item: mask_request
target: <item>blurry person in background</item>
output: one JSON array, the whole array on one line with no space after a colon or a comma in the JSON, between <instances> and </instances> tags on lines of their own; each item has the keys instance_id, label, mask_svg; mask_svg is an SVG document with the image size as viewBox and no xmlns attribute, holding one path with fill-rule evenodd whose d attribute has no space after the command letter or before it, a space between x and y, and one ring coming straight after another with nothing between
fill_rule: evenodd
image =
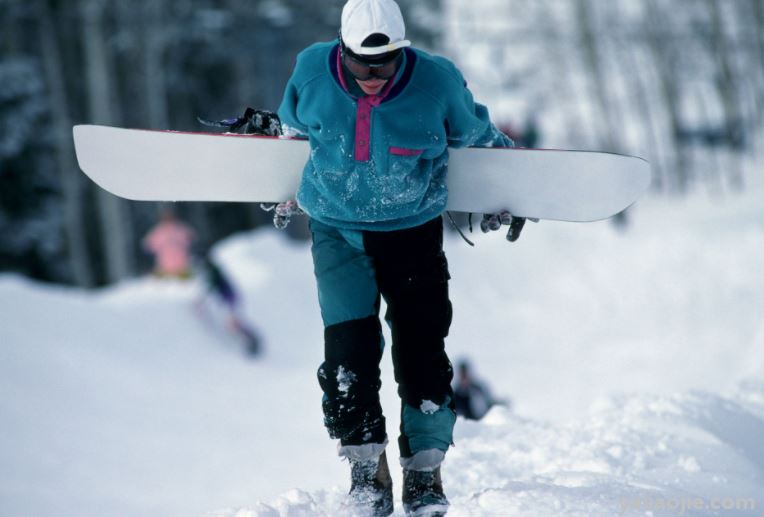
<instances>
[{"instance_id":1,"label":"blurry person in background","mask_svg":"<svg viewBox=\"0 0 764 517\"><path fill-rule=\"evenodd\" d=\"M186 279L190 277L190 259L191 247L195 238L195 234L191 228L179 220L171 209L166 209L162 214L159 223L150 230L143 240L143 249L154 256L155 263L153 272L156 276L164 278L175 278Z\"/></svg>"},{"instance_id":2,"label":"blurry person in background","mask_svg":"<svg viewBox=\"0 0 764 517\"><path fill-rule=\"evenodd\" d=\"M472 420L480 420L494 405L511 406L508 400L494 398L486 384L475 377L469 362L463 359L458 366L456 377L453 387L457 415Z\"/></svg>"},{"instance_id":3,"label":"blurry person in background","mask_svg":"<svg viewBox=\"0 0 764 517\"><path fill-rule=\"evenodd\" d=\"M258 357L262 352L262 340L251 324L247 320L242 313L241 297L232 280L214 260L208 252L200 261L200 275L204 282L204 290L197 307L202 316L207 316L204 303L212 299L223 309L226 329L243 343L245 351L249 357Z\"/></svg>"}]
</instances>

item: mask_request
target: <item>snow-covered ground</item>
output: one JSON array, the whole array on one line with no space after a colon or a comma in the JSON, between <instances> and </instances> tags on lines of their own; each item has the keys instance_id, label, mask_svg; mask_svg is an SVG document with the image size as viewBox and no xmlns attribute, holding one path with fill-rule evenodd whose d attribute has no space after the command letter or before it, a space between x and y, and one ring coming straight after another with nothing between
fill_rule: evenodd
<instances>
[{"instance_id":1,"label":"snow-covered ground","mask_svg":"<svg viewBox=\"0 0 764 517\"><path fill-rule=\"evenodd\" d=\"M499 235L477 236L474 250L452 235L448 240L455 317L448 345L453 360L468 357L496 394L512 398L513 408L495 408L482 422L457 422L456 443L444 464L444 481L454 515L592 516L631 515L728 515L764 515L764 184L754 176L746 193L716 198L701 195L682 201L648 198L636 206L626 232L608 224L529 223L521 240L510 245ZM271 230L261 230L223 242L215 251L246 294L246 310L267 340L265 357L249 360L223 328L200 317L196 303L201 291L198 284L139 279L95 292L39 285L15 276L0 276L0 516L204 515L219 517L342 515L341 500L349 485L347 471L323 429L316 372L322 353L322 339L308 246L288 242ZM398 405L388 354L384 359L383 403L388 413L390 435L396 436ZM399 499L400 472L393 470ZM391 439L391 457L398 455Z\"/></svg>"}]
</instances>

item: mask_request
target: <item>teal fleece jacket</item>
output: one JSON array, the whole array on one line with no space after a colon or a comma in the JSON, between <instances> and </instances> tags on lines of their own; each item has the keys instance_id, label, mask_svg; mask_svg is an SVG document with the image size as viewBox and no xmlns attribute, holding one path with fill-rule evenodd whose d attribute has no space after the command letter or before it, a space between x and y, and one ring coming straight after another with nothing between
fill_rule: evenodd
<instances>
[{"instance_id":1,"label":"teal fleece jacket","mask_svg":"<svg viewBox=\"0 0 764 517\"><path fill-rule=\"evenodd\" d=\"M311 148L297 195L297 203L312 218L334 227L359 230L390 231L418 226L439 215L445 210L448 194L445 182L448 162L448 147L511 147L513 142L491 123L486 107L475 102L461 74L449 60L407 47L399 73L378 95L355 97L347 86L353 77L346 77L340 59L339 42L313 44L299 54L278 113L284 124L308 137Z\"/></svg>"}]
</instances>

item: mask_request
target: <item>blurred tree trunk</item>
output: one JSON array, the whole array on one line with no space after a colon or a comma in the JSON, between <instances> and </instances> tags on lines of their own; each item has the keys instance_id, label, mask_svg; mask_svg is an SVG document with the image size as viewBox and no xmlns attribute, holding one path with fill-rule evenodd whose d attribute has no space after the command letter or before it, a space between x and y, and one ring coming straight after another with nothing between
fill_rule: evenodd
<instances>
[{"instance_id":1,"label":"blurred tree trunk","mask_svg":"<svg viewBox=\"0 0 764 517\"><path fill-rule=\"evenodd\" d=\"M85 224L82 210L83 206L83 181L75 158L72 140L72 125L61 57L56 39L56 26L47 0L38 0L36 4L42 58L50 100L52 106L51 113L53 120L52 128L56 144L56 162L60 175L64 197L63 201L64 221L69 262L74 281L78 286L89 287L94 286L94 276L88 249Z\"/></svg>"},{"instance_id":2,"label":"blurred tree trunk","mask_svg":"<svg viewBox=\"0 0 764 517\"><path fill-rule=\"evenodd\" d=\"M565 121L566 137L577 146L584 147L590 143L583 141L575 141L581 137L581 132L576 122L585 119L582 109L582 103L577 101L578 97L575 88L574 74L571 68L571 62L569 58L570 44L561 33L561 29L554 21L549 3L547 0L533 5L536 10L534 18L534 26L538 31L547 35L543 47L544 51L543 60L550 62L551 67L556 73L552 74L550 79L554 84L552 89L565 99L570 99L566 102L562 102L561 111ZM540 100L539 104L543 104L543 98L540 94Z\"/></svg>"},{"instance_id":3,"label":"blurred tree trunk","mask_svg":"<svg viewBox=\"0 0 764 517\"><path fill-rule=\"evenodd\" d=\"M596 22L594 18L593 4L588 0L577 0L575 5L577 22L584 60L584 65L587 72L588 82L593 85L594 91L592 96L599 113L597 118L603 123L597 130L597 139L605 145L607 151L618 152L620 148L617 137L618 130L613 121L613 113L602 56L600 54L600 45L595 32Z\"/></svg>"},{"instance_id":4,"label":"blurred tree trunk","mask_svg":"<svg viewBox=\"0 0 764 517\"><path fill-rule=\"evenodd\" d=\"M758 81L756 85L757 91L756 107L757 113L757 120L760 121L764 120L764 0L751 0L753 15L753 22L754 32L757 36L757 42L759 70Z\"/></svg>"},{"instance_id":5,"label":"blurred tree trunk","mask_svg":"<svg viewBox=\"0 0 764 517\"><path fill-rule=\"evenodd\" d=\"M143 0L142 6L143 10L141 18L143 77L144 81L143 94L146 105L149 128L162 130L171 129L168 122L167 83L164 60L169 30L166 24L165 13L165 2L154 0Z\"/></svg>"},{"instance_id":6,"label":"blurred tree trunk","mask_svg":"<svg viewBox=\"0 0 764 517\"><path fill-rule=\"evenodd\" d=\"M652 188L656 190L662 190L665 182L665 171L662 163L660 142L656 132L654 111L649 98L649 88L646 77L647 72L641 64L637 54L642 48L627 41L621 43L620 55L624 58L621 64L624 69L631 71L631 80L626 83L632 88L633 94L629 97L634 100L638 107L637 111L641 117L641 126L645 135L646 150L650 159L653 175L653 181Z\"/></svg>"},{"instance_id":7,"label":"blurred tree trunk","mask_svg":"<svg viewBox=\"0 0 764 517\"><path fill-rule=\"evenodd\" d=\"M0 31L0 49L4 54L11 55L19 53L18 45L21 40L20 29L17 16L15 12L19 6L18 5L2 6L2 0L0 0Z\"/></svg>"},{"instance_id":8,"label":"blurred tree trunk","mask_svg":"<svg viewBox=\"0 0 764 517\"><path fill-rule=\"evenodd\" d=\"M93 123L116 126L119 122L118 110L112 99L113 87L112 75L109 69L109 60L103 28L104 14L108 5L108 0L83 0L81 5L83 18L83 44L86 66L86 77L89 97L88 101L90 118ZM130 213L124 201L102 190L98 190L98 210L100 217L101 240L107 281L115 282L130 276L134 270L132 250L134 238Z\"/></svg>"},{"instance_id":9,"label":"blurred tree trunk","mask_svg":"<svg viewBox=\"0 0 764 517\"><path fill-rule=\"evenodd\" d=\"M714 84L723 107L724 113L724 123L731 150L726 166L730 168L727 173L729 181L734 187L743 188L743 178L739 155L735 142L744 138L744 123L741 111L740 98L740 89L742 85L738 81L731 61L734 49L732 49L725 30L723 17L718 0L706 0L706 5L709 11L712 29L710 48L717 67Z\"/></svg>"},{"instance_id":10,"label":"blurred tree trunk","mask_svg":"<svg viewBox=\"0 0 764 517\"><path fill-rule=\"evenodd\" d=\"M646 17L644 21L644 31L658 77L658 89L663 100L663 107L668 120L668 137L671 143L670 148L673 153L673 160L669 167L673 172L674 188L679 192L684 192L688 189L690 181L686 152L677 138L681 131L681 120L679 110L680 88L680 80L675 60L676 51L671 40L666 36L670 33L664 22L665 13L659 8L654 0L646 0Z\"/></svg>"}]
</instances>

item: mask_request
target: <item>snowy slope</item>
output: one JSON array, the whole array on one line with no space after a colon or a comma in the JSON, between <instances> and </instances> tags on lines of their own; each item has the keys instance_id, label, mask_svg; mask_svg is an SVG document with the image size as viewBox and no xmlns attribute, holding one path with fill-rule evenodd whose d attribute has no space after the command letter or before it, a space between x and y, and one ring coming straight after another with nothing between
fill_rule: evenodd
<instances>
[{"instance_id":1,"label":"snowy slope","mask_svg":"<svg viewBox=\"0 0 764 517\"><path fill-rule=\"evenodd\" d=\"M498 235L478 238L475 250L453 237L447 240L456 315L448 345L453 360L468 356L498 395L511 397L514 409L496 408L480 423L458 421L455 446L444 465L444 481L453 505L449 515L614 515L627 509L626 515L679 515L678 504L698 504L683 515L727 515L713 506L757 503L758 510L741 510L738 515L761 515L764 505L764 270L760 265L764 247L764 189L752 175L748 192L720 199L698 197L681 202L651 198L639 204L625 233L606 223L582 225L544 222L528 226L521 240L511 246ZM0 515L204 515L234 517L277 515L342 515L341 502L348 485L347 474L321 424L320 393L314 376L322 354L321 331L307 245L287 243L273 231L263 230L230 239L217 249L221 261L246 293L246 310L266 337L267 354L258 361L248 360L222 327L203 322L197 314L198 284L140 279L94 293L38 285L11 275L0 278ZM397 427L397 403L388 354L385 358L383 395L391 436ZM401 474L395 469L396 495Z\"/></svg>"}]
</instances>

